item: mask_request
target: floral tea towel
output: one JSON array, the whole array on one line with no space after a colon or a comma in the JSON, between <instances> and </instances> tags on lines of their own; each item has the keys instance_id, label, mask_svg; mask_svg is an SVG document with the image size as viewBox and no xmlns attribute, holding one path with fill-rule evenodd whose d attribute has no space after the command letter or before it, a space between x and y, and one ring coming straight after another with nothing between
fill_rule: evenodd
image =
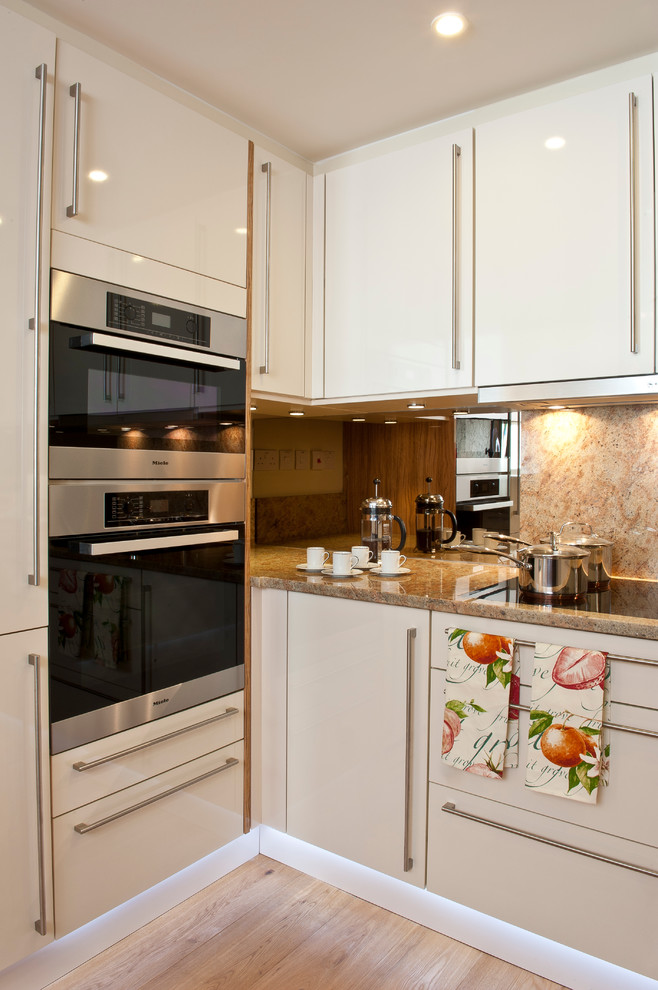
<instances>
[{"instance_id":1,"label":"floral tea towel","mask_svg":"<svg viewBox=\"0 0 658 990\"><path fill-rule=\"evenodd\" d=\"M512 730L508 741L508 722L514 646L513 639L459 629L449 629L442 749L442 759L453 767L483 776L498 778L502 777L504 767L519 765L512 757L518 753L518 721L511 721Z\"/></svg>"},{"instance_id":2,"label":"floral tea towel","mask_svg":"<svg viewBox=\"0 0 658 990\"><path fill-rule=\"evenodd\" d=\"M599 786L607 783L609 747L605 747L601 737L604 703L604 684L607 666L607 653L541 643L537 643L535 648L530 719L528 756L526 770L526 787L588 803L596 802Z\"/></svg>"}]
</instances>

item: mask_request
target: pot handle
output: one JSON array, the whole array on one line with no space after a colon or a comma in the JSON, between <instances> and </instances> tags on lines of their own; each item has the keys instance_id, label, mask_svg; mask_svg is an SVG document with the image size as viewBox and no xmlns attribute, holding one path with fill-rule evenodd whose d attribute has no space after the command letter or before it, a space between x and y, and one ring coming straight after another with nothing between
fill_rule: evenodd
<instances>
[{"instance_id":1,"label":"pot handle","mask_svg":"<svg viewBox=\"0 0 658 990\"><path fill-rule=\"evenodd\" d=\"M447 539L443 540L439 537L437 541L441 546L451 543L455 537L457 533L457 521L455 515L448 509L442 510L443 514L447 514L450 518L452 527L450 535Z\"/></svg>"},{"instance_id":2,"label":"pot handle","mask_svg":"<svg viewBox=\"0 0 658 990\"><path fill-rule=\"evenodd\" d=\"M558 536L562 534L565 529L570 528L576 528L576 530L587 535L593 535L592 527L590 524L577 521L570 521L564 523L560 528Z\"/></svg>"},{"instance_id":3,"label":"pot handle","mask_svg":"<svg viewBox=\"0 0 658 990\"><path fill-rule=\"evenodd\" d=\"M474 552L480 554L485 554L508 559L516 566L523 570L532 571L531 565L526 562L519 560L511 554L474 544L464 542L457 546L444 546L442 550L457 552Z\"/></svg>"},{"instance_id":4,"label":"pot handle","mask_svg":"<svg viewBox=\"0 0 658 990\"><path fill-rule=\"evenodd\" d=\"M400 528L400 541L399 546L393 549L401 550L404 548L406 540L406 528L403 520L399 517L393 514L392 519L397 522Z\"/></svg>"}]
</instances>

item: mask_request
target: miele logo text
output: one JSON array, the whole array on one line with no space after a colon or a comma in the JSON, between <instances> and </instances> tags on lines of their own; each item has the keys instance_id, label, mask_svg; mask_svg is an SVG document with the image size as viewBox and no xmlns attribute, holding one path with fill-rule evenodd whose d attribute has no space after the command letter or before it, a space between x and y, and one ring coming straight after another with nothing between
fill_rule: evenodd
<instances>
[{"instance_id":1,"label":"miele logo text","mask_svg":"<svg viewBox=\"0 0 658 990\"><path fill-rule=\"evenodd\" d=\"M168 460L153 460L152 463L154 465L168 465Z\"/></svg>"},{"instance_id":2,"label":"miele logo text","mask_svg":"<svg viewBox=\"0 0 658 990\"><path fill-rule=\"evenodd\" d=\"M171 699L167 698L161 698L163 699L153 701L153 706L160 705L166 703Z\"/></svg>"}]
</instances>

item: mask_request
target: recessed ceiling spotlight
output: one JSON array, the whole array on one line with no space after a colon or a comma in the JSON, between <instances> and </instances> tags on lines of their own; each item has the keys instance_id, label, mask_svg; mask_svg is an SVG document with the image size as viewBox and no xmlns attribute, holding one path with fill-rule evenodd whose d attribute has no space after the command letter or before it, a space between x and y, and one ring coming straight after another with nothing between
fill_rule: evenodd
<instances>
[{"instance_id":1,"label":"recessed ceiling spotlight","mask_svg":"<svg viewBox=\"0 0 658 990\"><path fill-rule=\"evenodd\" d=\"M258 408L257 405L253 404L251 405L250 406L250 411L257 411Z\"/></svg>"},{"instance_id":2,"label":"recessed ceiling spotlight","mask_svg":"<svg viewBox=\"0 0 658 990\"><path fill-rule=\"evenodd\" d=\"M353 417L352 420L354 422L365 422L365 417Z\"/></svg>"},{"instance_id":3,"label":"recessed ceiling spotlight","mask_svg":"<svg viewBox=\"0 0 658 990\"><path fill-rule=\"evenodd\" d=\"M556 135L548 138L545 142L545 147L550 150L557 150L562 148L565 146L566 142L564 138Z\"/></svg>"},{"instance_id":4,"label":"recessed ceiling spotlight","mask_svg":"<svg viewBox=\"0 0 658 990\"><path fill-rule=\"evenodd\" d=\"M437 33L444 37L453 37L463 32L466 28L467 22L464 16L457 12L445 12L437 16L432 22L432 26Z\"/></svg>"},{"instance_id":5,"label":"recessed ceiling spotlight","mask_svg":"<svg viewBox=\"0 0 658 990\"><path fill-rule=\"evenodd\" d=\"M292 417L303 417L305 412L293 410L288 413Z\"/></svg>"},{"instance_id":6,"label":"recessed ceiling spotlight","mask_svg":"<svg viewBox=\"0 0 658 990\"><path fill-rule=\"evenodd\" d=\"M550 410L562 410L566 408L564 405L551 405L547 407Z\"/></svg>"},{"instance_id":7,"label":"recessed ceiling spotlight","mask_svg":"<svg viewBox=\"0 0 658 990\"><path fill-rule=\"evenodd\" d=\"M386 420L384 425L396 425L398 421L394 420Z\"/></svg>"},{"instance_id":8,"label":"recessed ceiling spotlight","mask_svg":"<svg viewBox=\"0 0 658 990\"><path fill-rule=\"evenodd\" d=\"M424 409L425 407L425 403L412 402L407 404L407 408L410 409Z\"/></svg>"}]
</instances>

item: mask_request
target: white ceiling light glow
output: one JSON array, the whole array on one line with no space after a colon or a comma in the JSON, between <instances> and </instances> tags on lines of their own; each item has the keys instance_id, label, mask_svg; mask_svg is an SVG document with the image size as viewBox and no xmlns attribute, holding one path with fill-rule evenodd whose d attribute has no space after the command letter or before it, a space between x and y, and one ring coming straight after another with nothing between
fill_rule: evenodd
<instances>
[{"instance_id":1,"label":"white ceiling light glow","mask_svg":"<svg viewBox=\"0 0 658 990\"><path fill-rule=\"evenodd\" d=\"M557 150L562 148L565 146L566 142L564 138L556 135L549 138L545 141L545 147L550 150Z\"/></svg>"},{"instance_id":2,"label":"white ceiling light glow","mask_svg":"<svg viewBox=\"0 0 658 990\"><path fill-rule=\"evenodd\" d=\"M89 174L89 179L95 182L105 182L108 178L108 174L102 170L98 169L94 169Z\"/></svg>"},{"instance_id":3,"label":"white ceiling light glow","mask_svg":"<svg viewBox=\"0 0 658 990\"><path fill-rule=\"evenodd\" d=\"M437 16L432 22L432 26L437 33L444 37L453 37L460 34L465 30L467 22L465 18L459 12L445 12Z\"/></svg>"}]
</instances>

